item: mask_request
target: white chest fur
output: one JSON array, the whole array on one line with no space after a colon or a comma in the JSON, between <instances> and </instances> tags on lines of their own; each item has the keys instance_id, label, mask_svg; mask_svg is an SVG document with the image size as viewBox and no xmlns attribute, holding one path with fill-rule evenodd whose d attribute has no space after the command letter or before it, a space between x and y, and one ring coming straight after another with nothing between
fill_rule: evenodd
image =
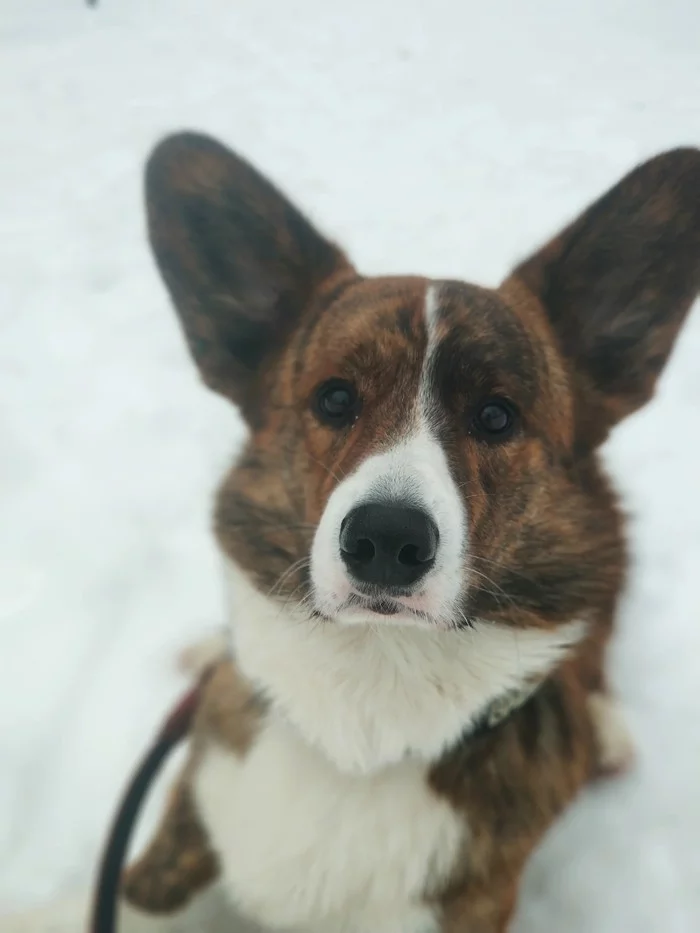
<instances>
[{"instance_id":1,"label":"white chest fur","mask_svg":"<svg viewBox=\"0 0 700 933\"><path fill-rule=\"evenodd\" d=\"M407 754L434 762L494 700L547 673L584 634L585 625L575 620L555 630L516 630L504 625L478 621L463 630L442 631L387 623L347 626L311 620L292 606L281 606L257 591L232 564L227 575L231 586L233 643L239 667L301 734L343 771L368 774L403 760Z\"/></svg>"},{"instance_id":2,"label":"white chest fur","mask_svg":"<svg viewBox=\"0 0 700 933\"><path fill-rule=\"evenodd\" d=\"M226 884L239 908L268 927L325 933L433 933L440 921L423 897L449 878L469 831L464 819L429 789L427 769L490 702L547 670L582 636L585 627L575 621L554 632L518 631L483 622L463 631L436 631L389 625L338 626L319 623L258 593L242 575L232 568L233 642L239 668L270 702L268 718L244 757L219 747L211 747L198 772L195 787L198 806L221 863Z\"/></svg>"},{"instance_id":3,"label":"white chest fur","mask_svg":"<svg viewBox=\"0 0 700 933\"><path fill-rule=\"evenodd\" d=\"M300 737L296 729L273 715L244 758L218 746L211 746L196 776L195 791L198 807L222 863L224 882L241 910L269 927L331 933L430 933L438 928L438 919L422 899L425 892L446 879L465 840L466 826L449 804L433 793L426 782L426 766L416 761L405 761L368 776L344 773Z\"/></svg>"}]
</instances>

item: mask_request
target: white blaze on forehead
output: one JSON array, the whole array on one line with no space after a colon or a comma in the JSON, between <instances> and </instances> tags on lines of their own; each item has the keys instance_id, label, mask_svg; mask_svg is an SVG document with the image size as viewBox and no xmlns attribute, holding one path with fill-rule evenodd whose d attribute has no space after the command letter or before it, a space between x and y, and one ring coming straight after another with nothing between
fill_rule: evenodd
<instances>
[{"instance_id":1,"label":"white blaze on forehead","mask_svg":"<svg viewBox=\"0 0 700 933\"><path fill-rule=\"evenodd\" d=\"M418 398L419 407L418 412L420 419L427 424L434 423L437 419L436 401L431 379L432 364L437 342L437 327L439 312L440 286L436 283L429 283L426 290L424 313L427 337L426 346L422 367Z\"/></svg>"},{"instance_id":2,"label":"white blaze on forehead","mask_svg":"<svg viewBox=\"0 0 700 933\"><path fill-rule=\"evenodd\" d=\"M341 524L350 511L365 503L378 501L407 505L421 509L430 516L438 528L439 542L434 566L422 582L413 607L444 623L454 622L457 603L465 577L466 517L464 504L451 474L447 457L434 428L438 421L437 403L430 386L430 363L435 345L435 326L438 312L439 288L431 283L426 289L425 318L427 333L426 349L418 391L414 399L406 399L406 419L398 441L386 449L375 448L334 491L329 499L314 539L311 558L311 573L318 610L332 617L351 592L351 582L348 578L340 554L339 543Z\"/></svg>"},{"instance_id":3,"label":"white blaze on forehead","mask_svg":"<svg viewBox=\"0 0 700 933\"><path fill-rule=\"evenodd\" d=\"M436 327L438 318L440 295L440 283L432 282L427 285L424 312L428 336L428 349L434 348Z\"/></svg>"}]
</instances>

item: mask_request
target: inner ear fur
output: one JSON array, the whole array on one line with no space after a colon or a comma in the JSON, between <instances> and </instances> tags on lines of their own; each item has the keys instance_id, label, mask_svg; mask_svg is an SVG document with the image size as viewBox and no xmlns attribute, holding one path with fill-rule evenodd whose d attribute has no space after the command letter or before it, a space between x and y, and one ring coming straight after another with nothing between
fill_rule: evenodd
<instances>
[{"instance_id":1,"label":"inner ear fur","mask_svg":"<svg viewBox=\"0 0 700 933\"><path fill-rule=\"evenodd\" d=\"M249 420L254 420L265 376L296 323L326 286L331 287L341 278L355 274L342 252L316 230L276 187L239 156L212 139L195 133L179 133L162 140L148 160L145 176L145 194L149 237L154 256L181 322L189 348L206 384L238 403Z\"/></svg>"},{"instance_id":2,"label":"inner ear fur","mask_svg":"<svg viewBox=\"0 0 700 933\"><path fill-rule=\"evenodd\" d=\"M700 289L700 149L684 148L666 152L638 166L551 241L514 270L512 277L520 281L541 303L573 372L581 423L585 423L588 442L599 444L616 422L649 401L687 313Z\"/></svg>"}]
</instances>

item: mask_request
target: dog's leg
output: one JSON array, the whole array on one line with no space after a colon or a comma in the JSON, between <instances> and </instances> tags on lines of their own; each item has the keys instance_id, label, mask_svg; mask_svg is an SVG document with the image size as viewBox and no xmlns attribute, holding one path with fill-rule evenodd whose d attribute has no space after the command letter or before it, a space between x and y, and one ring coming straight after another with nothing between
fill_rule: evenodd
<instances>
[{"instance_id":1,"label":"dog's leg","mask_svg":"<svg viewBox=\"0 0 700 933\"><path fill-rule=\"evenodd\" d=\"M250 685L242 679L230 661L221 661L221 651L228 655L228 647L216 639L197 646L192 663L211 669L202 689L192 731L189 752L180 777L175 784L167 806L152 838L142 855L125 870L122 888L125 901L133 907L153 915L170 914L183 911L218 879L220 871L219 860L212 847L193 798L192 781L201 760L202 751L211 740L235 751L244 748L260 714Z\"/></svg>"},{"instance_id":2,"label":"dog's leg","mask_svg":"<svg viewBox=\"0 0 700 933\"><path fill-rule=\"evenodd\" d=\"M137 909L125 902L121 905L118 933L262 933L258 927L241 918L236 914L221 887L217 883L191 900L186 908L173 914L155 916Z\"/></svg>"},{"instance_id":3,"label":"dog's leg","mask_svg":"<svg viewBox=\"0 0 700 933\"><path fill-rule=\"evenodd\" d=\"M219 871L218 861L210 846L195 809L189 784L182 779L176 786L157 832L142 856L126 870L123 886L124 897L132 906L154 914L169 913L183 908L197 895L217 878Z\"/></svg>"}]
</instances>

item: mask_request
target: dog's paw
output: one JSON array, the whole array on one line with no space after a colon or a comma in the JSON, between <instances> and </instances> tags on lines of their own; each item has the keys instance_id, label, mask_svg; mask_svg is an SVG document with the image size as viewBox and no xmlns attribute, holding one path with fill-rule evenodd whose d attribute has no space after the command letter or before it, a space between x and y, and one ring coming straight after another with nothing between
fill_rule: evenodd
<instances>
[{"instance_id":1,"label":"dog's paw","mask_svg":"<svg viewBox=\"0 0 700 933\"><path fill-rule=\"evenodd\" d=\"M632 767L636 756L634 743L619 702L606 693L595 692L588 699L588 705L594 729L598 750L598 768L601 776L616 776L626 772Z\"/></svg>"}]
</instances>

